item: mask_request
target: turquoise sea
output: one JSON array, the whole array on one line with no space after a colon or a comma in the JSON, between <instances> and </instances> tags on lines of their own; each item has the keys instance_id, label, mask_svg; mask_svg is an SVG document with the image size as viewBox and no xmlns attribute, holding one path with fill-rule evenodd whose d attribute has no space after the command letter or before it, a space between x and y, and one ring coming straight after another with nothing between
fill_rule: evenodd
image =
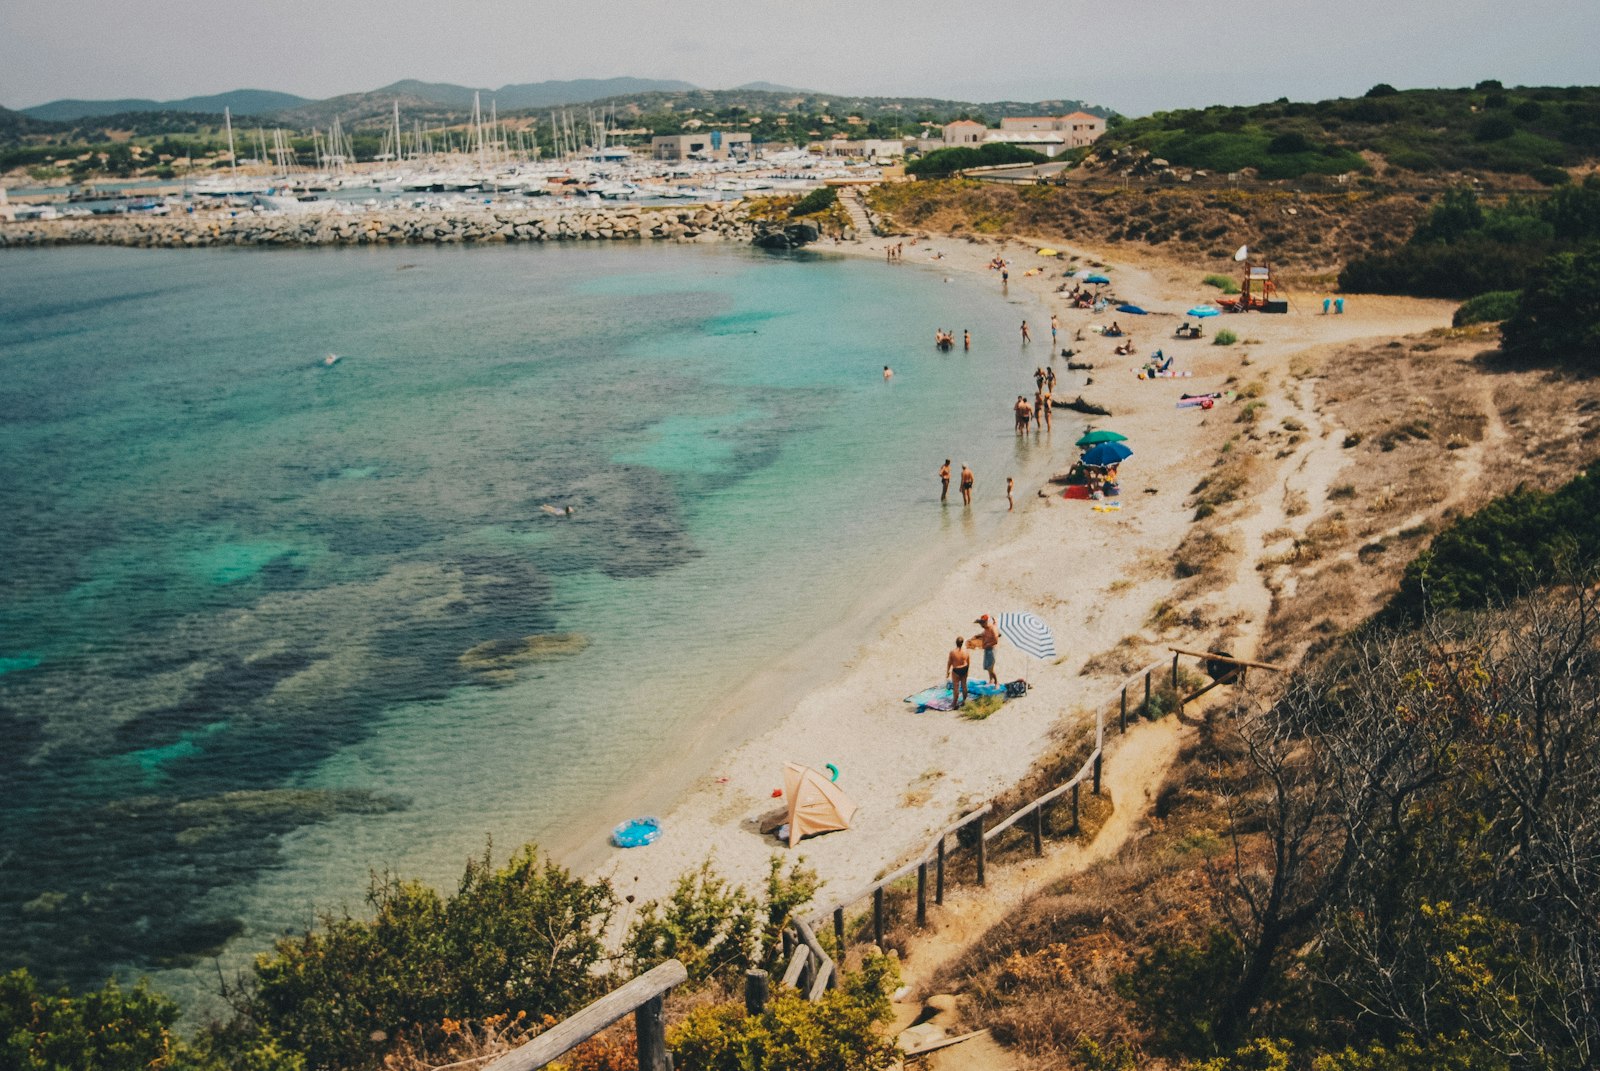
<instances>
[{"instance_id":1,"label":"turquoise sea","mask_svg":"<svg viewBox=\"0 0 1600 1071\"><path fill-rule=\"evenodd\" d=\"M706 756L787 709L804 687L836 669L873 627L1005 526L1004 476L1029 489L1069 446L1015 440L1009 407L1047 347L1020 348L1016 323L1034 310L1003 300L989 279L945 279L937 269L721 246L579 246L271 251L37 250L0 253L0 969L24 964L50 981L83 984L146 972L179 991L223 948L234 958L311 924L315 907L359 906L372 867L448 883L491 836L499 854L529 839L580 862L634 809L662 806L706 772ZM974 509L938 505L935 470L945 457L971 462L979 478ZM973 354L936 355L930 335L936 325L974 332ZM928 681L884 682L908 693Z\"/></svg>"}]
</instances>

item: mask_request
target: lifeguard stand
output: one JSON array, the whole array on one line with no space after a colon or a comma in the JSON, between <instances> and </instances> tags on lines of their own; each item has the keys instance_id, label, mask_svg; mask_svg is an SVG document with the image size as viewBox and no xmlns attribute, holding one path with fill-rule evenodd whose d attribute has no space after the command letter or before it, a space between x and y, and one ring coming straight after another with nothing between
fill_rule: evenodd
<instances>
[{"instance_id":1,"label":"lifeguard stand","mask_svg":"<svg viewBox=\"0 0 1600 1071\"><path fill-rule=\"evenodd\" d=\"M1287 313L1288 301L1281 297L1269 260L1248 260L1243 263L1240 295L1234 300L1239 311L1257 310L1270 313Z\"/></svg>"}]
</instances>

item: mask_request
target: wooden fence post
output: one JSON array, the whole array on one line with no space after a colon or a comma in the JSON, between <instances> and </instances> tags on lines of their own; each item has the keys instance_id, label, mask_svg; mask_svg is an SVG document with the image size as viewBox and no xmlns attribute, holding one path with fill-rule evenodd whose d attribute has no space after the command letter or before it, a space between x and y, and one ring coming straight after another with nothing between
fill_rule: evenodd
<instances>
[{"instance_id":1,"label":"wooden fence post","mask_svg":"<svg viewBox=\"0 0 1600 1071\"><path fill-rule=\"evenodd\" d=\"M1148 719L1150 715L1151 687L1151 672L1147 671L1144 678L1145 705L1141 714Z\"/></svg>"},{"instance_id":2,"label":"wooden fence post","mask_svg":"<svg viewBox=\"0 0 1600 1071\"><path fill-rule=\"evenodd\" d=\"M1121 690L1120 697L1120 713L1119 718L1120 728L1120 732L1125 734L1127 730L1127 688L1125 683Z\"/></svg>"},{"instance_id":3,"label":"wooden fence post","mask_svg":"<svg viewBox=\"0 0 1600 1071\"><path fill-rule=\"evenodd\" d=\"M1097 796L1101 794L1102 771L1103 753L1097 753L1094 758L1093 763L1093 793Z\"/></svg>"},{"instance_id":4,"label":"wooden fence post","mask_svg":"<svg viewBox=\"0 0 1600 1071\"><path fill-rule=\"evenodd\" d=\"M918 868L917 877L917 925L919 929L927 927L927 865L924 861Z\"/></svg>"},{"instance_id":5,"label":"wooden fence post","mask_svg":"<svg viewBox=\"0 0 1600 1071\"><path fill-rule=\"evenodd\" d=\"M1043 852L1043 805L1034 807L1032 827L1032 836L1035 855L1042 856Z\"/></svg>"},{"instance_id":6,"label":"wooden fence post","mask_svg":"<svg viewBox=\"0 0 1600 1071\"><path fill-rule=\"evenodd\" d=\"M1073 831L1075 834L1081 832L1080 816L1080 784L1075 783L1072 788Z\"/></svg>"},{"instance_id":7,"label":"wooden fence post","mask_svg":"<svg viewBox=\"0 0 1600 1071\"><path fill-rule=\"evenodd\" d=\"M839 949L839 954L842 960L845 950L845 919L843 906L835 908L833 915L833 926Z\"/></svg>"},{"instance_id":8,"label":"wooden fence post","mask_svg":"<svg viewBox=\"0 0 1600 1071\"><path fill-rule=\"evenodd\" d=\"M663 1009L664 1005L663 997L657 995L635 1009L635 1020L638 1064L640 1071L669 1071L670 1067L666 1046Z\"/></svg>"},{"instance_id":9,"label":"wooden fence post","mask_svg":"<svg viewBox=\"0 0 1600 1071\"><path fill-rule=\"evenodd\" d=\"M1171 672L1172 686L1175 693L1178 691L1179 671L1179 654L1174 652Z\"/></svg>"},{"instance_id":10,"label":"wooden fence post","mask_svg":"<svg viewBox=\"0 0 1600 1071\"><path fill-rule=\"evenodd\" d=\"M986 841L983 835L983 827L982 820L978 819L977 825L979 832L977 844L977 881L980 886L986 885Z\"/></svg>"},{"instance_id":11,"label":"wooden fence post","mask_svg":"<svg viewBox=\"0 0 1600 1071\"><path fill-rule=\"evenodd\" d=\"M745 1008L748 1015L759 1015L765 1010L769 994L769 975L767 971L757 968L752 968L746 971L744 991Z\"/></svg>"},{"instance_id":12,"label":"wooden fence post","mask_svg":"<svg viewBox=\"0 0 1600 1071\"><path fill-rule=\"evenodd\" d=\"M792 934L789 928L785 927L781 932L782 950L782 958L786 963L791 958L794 948L794 942Z\"/></svg>"},{"instance_id":13,"label":"wooden fence post","mask_svg":"<svg viewBox=\"0 0 1600 1071\"><path fill-rule=\"evenodd\" d=\"M935 904L944 904L945 866L946 838L942 836L938 840L936 866L935 895Z\"/></svg>"},{"instance_id":14,"label":"wooden fence post","mask_svg":"<svg viewBox=\"0 0 1600 1071\"><path fill-rule=\"evenodd\" d=\"M880 885L874 892L874 927L875 941L879 949L883 951L885 925L884 902L884 890Z\"/></svg>"}]
</instances>

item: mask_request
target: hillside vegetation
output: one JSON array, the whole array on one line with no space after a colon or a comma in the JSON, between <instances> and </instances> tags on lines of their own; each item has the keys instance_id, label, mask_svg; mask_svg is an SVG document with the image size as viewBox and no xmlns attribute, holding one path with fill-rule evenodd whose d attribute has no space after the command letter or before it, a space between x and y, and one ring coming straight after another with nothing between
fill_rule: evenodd
<instances>
[{"instance_id":1,"label":"hillside vegetation","mask_svg":"<svg viewBox=\"0 0 1600 1071\"><path fill-rule=\"evenodd\" d=\"M1394 246L1426 212L1426 206L1412 197L1371 192L1307 196L1287 191L1210 189L1173 186L1127 189L1108 189L1079 186L1010 186L961 178L879 186L868 194L873 208L895 226L974 237L1022 235L1049 241L1089 243L1140 242L1201 263L1227 261L1240 244L1250 244L1282 267L1311 272L1329 272L1353 257Z\"/></svg>"},{"instance_id":2,"label":"hillside vegetation","mask_svg":"<svg viewBox=\"0 0 1600 1071\"><path fill-rule=\"evenodd\" d=\"M1095 158L1102 166L1117 167L1116 150L1143 150L1176 166L1220 172L1257 171L1262 178L1276 179L1388 168L1414 174L1475 171L1522 175L1547 184L1565 181L1564 170L1600 156L1600 87L1506 87L1489 80L1473 88L1398 91L1380 84L1360 98L1301 103L1282 99L1268 104L1171 111L1117 123L1098 144Z\"/></svg>"}]
</instances>

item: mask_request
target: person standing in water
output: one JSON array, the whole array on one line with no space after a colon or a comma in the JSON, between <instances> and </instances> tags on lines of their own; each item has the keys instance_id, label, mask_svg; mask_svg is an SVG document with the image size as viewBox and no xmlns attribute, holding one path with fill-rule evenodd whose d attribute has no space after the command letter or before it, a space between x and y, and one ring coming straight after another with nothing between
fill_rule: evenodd
<instances>
[{"instance_id":1,"label":"person standing in water","mask_svg":"<svg viewBox=\"0 0 1600 1071\"><path fill-rule=\"evenodd\" d=\"M973 473L964 462L961 469L959 488L961 492L964 505L970 507L972 490L975 481Z\"/></svg>"},{"instance_id":2,"label":"person standing in water","mask_svg":"<svg viewBox=\"0 0 1600 1071\"><path fill-rule=\"evenodd\" d=\"M892 369L887 365L883 366L882 378L886 381L892 378L893 374Z\"/></svg>"},{"instance_id":3,"label":"person standing in water","mask_svg":"<svg viewBox=\"0 0 1600 1071\"><path fill-rule=\"evenodd\" d=\"M957 636L954 642L954 647L947 657L947 673L955 705L959 707L964 703L967 697L967 680L970 667L970 656L964 649L964 637Z\"/></svg>"},{"instance_id":4,"label":"person standing in water","mask_svg":"<svg viewBox=\"0 0 1600 1071\"><path fill-rule=\"evenodd\" d=\"M1052 344L1052 353L1056 347L1059 324L1058 316L1052 312L1050 319L1050 328Z\"/></svg>"},{"instance_id":5,"label":"person standing in water","mask_svg":"<svg viewBox=\"0 0 1600 1071\"><path fill-rule=\"evenodd\" d=\"M964 351L970 351L970 330L964 328L963 333Z\"/></svg>"},{"instance_id":6,"label":"person standing in water","mask_svg":"<svg viewBox=\"0 0 1600 1071\"><path fill-rule=\"evenodd\" d=\"M941 481L941 492L940 501L943 502L947 500L948 488L951 476L951 463L950 459L946 459L939 470L938 474Z\"/></svg>"},{"instance_id":7,"label":"person standing in water","mask_svg":"<svg viewBox=\"0 0 1600 1071\"><path fill-rule=\"evenodd\" d=\"M1027 321L1023 320L1020 327L1023 345L1031 342L1031 333Z\"/></svg>"},{"instance_id":8,"label":"person standing in water","mask_svg":"<svg viewBox=\"0 0 1600 1071\"><path fill-rule=\"evenodd\" d=\"M1014 487L1014 479L1008 476L1006 480L1006 495L1008 503L1008 511L1014 510L1014 501L1013 497Z\"/></svg>"}]
</instances>

